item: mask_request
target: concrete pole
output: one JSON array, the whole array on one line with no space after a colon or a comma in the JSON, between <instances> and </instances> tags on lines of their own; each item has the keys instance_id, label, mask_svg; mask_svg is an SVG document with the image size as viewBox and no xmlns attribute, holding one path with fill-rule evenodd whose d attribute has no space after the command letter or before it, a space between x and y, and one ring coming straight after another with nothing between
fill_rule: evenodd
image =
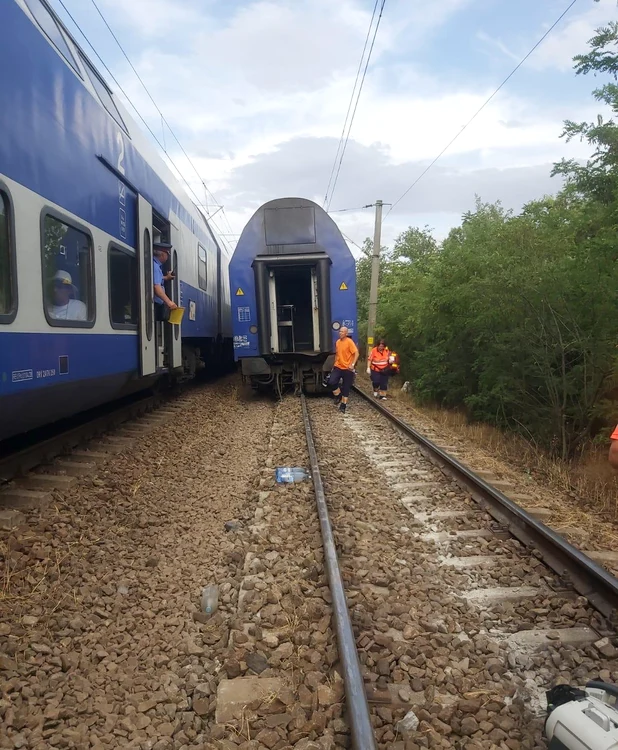
<instances>
[{"instance_id":1,"label":"concrete pole","mask_svg":"<svg viewBox=\"0 0 618 750\"><path fill-rule=\"evenodd\" d=\"M376 209L371 273L370 292L368 314L367 347L367 356L368 358L374 343L374 336L377 313L379 265L381 238L382 209L383 205L381 200L377 200L375 206Z\"/></svg>"}]
</instances>

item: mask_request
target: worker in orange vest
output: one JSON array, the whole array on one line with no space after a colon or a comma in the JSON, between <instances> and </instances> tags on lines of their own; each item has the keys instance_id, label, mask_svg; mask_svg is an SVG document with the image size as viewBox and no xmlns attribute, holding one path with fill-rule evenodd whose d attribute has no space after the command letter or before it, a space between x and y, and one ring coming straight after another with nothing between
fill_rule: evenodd
<instances>
[{"instance_id":1,"label":"worker in orange vest","mask_svg":"<svg viewBox=\"0 0 618 750\"><path fill-rule=\"evenodd\" d=\"M390 374L390 362L389 364L390 353L383 339L380 339L377 346L372 349L369 356L367 372L370 376L373 387L373 396L385 401L388 385L388 378Z\"/></svg>"},{"instance_id":2,"label":"worker in orange vest","mask_svg":"<svg viewBox=\"0 0 618 750\"><path fill-rule=\"evenodd\" d=\"M611 442L608 459L610 464L614 469L618 470L618 426L617 426L611 436Z\"/></svg>"}]
</instances>

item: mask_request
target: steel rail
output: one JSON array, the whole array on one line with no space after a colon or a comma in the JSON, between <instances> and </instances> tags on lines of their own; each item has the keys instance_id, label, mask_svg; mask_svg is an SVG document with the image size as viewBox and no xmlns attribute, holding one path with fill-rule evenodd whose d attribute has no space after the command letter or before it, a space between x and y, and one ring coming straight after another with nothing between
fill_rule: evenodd
<instances>
[{"instance_id":1,"label":"steel rail","mask_svg":"<svg viewBox=\"0 0 618 750\"><path fill-rule=\"evenodd\" d=\"M419 445L424 455L459 484L469 491L473 499L509 532L528 548L535 549L543 560L560 578L569 583L612 623L618 622L618 579L596 563L553 530L534 517L453 457L418 432L358 387L354 385L354 391L391 422L402 432Z\"/></svg>"},{"instance_id":2,"label":"steel rail","mask_svg":"<svg viewBox=\"0 0 618 750\"><path fill-rule=\"evenodd\" d=\"M364 682L361 672L357 649L348 609L331 525L315 447L305 395L301 395L302 411L309 456L324 549L324 557L332 597L333 615L337 637L339 655L342 662L348 718L351 730L353 749L358 750L376 750L375 736L371 722Z\"/></svg>"}]
</instances>

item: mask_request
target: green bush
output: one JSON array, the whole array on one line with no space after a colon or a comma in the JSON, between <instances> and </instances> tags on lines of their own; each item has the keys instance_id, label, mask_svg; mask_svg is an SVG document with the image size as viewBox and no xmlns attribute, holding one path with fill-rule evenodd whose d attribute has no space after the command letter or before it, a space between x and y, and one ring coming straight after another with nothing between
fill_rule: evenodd
<instances>
[{"instance_id":1,"label":"green bush","mask_svg":"<svg viewBox=\"0 0 618 750\"><path fill-rule=\"evenodd\" d=\"M565 123L565 137L585 137L595 152L586 165L563 161L553 170L567 179L559 195L530 203L517 215L478 199L475 207L440 245L428 229L409 228L381 258L377 335L386 335L390 346L400 351L404 376L412 382L418 399L451 407L464 407L471 420L479 420L517 431L565 459L573 456L595 433L607 412L606 397L617 384L618 259L618 129L612 120L593 123ZM576 73L609 72L614 80L618 71L618 24L611 24L592 38L590 54L576 58ZM366 334L371 244L367 240L358 267L359 334ZM618 88L613 81L594 92L595 97L618 113Z\"/></svg>"}]
</instances>

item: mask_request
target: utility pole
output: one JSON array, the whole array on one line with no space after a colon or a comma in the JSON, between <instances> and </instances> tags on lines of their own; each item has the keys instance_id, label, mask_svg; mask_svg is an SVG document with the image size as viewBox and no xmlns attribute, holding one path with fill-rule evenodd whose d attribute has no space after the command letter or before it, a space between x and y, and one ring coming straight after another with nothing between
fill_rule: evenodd
<instances>
[{"instance_id":1,"label":"utility pole","mask_svg":"<svg viewBox=\"0 0 618 750\"><path fill-rule=\"evenodd\" d=\"M374 335L376 322L377 312L379 265L381 238L382 211L383 203L380 199L375 202L375 223L373 247L372 260L369 304L368 313L367 346L367 358L369 356L371 349L374 345Z\"/></svg>"}]
</instances>

